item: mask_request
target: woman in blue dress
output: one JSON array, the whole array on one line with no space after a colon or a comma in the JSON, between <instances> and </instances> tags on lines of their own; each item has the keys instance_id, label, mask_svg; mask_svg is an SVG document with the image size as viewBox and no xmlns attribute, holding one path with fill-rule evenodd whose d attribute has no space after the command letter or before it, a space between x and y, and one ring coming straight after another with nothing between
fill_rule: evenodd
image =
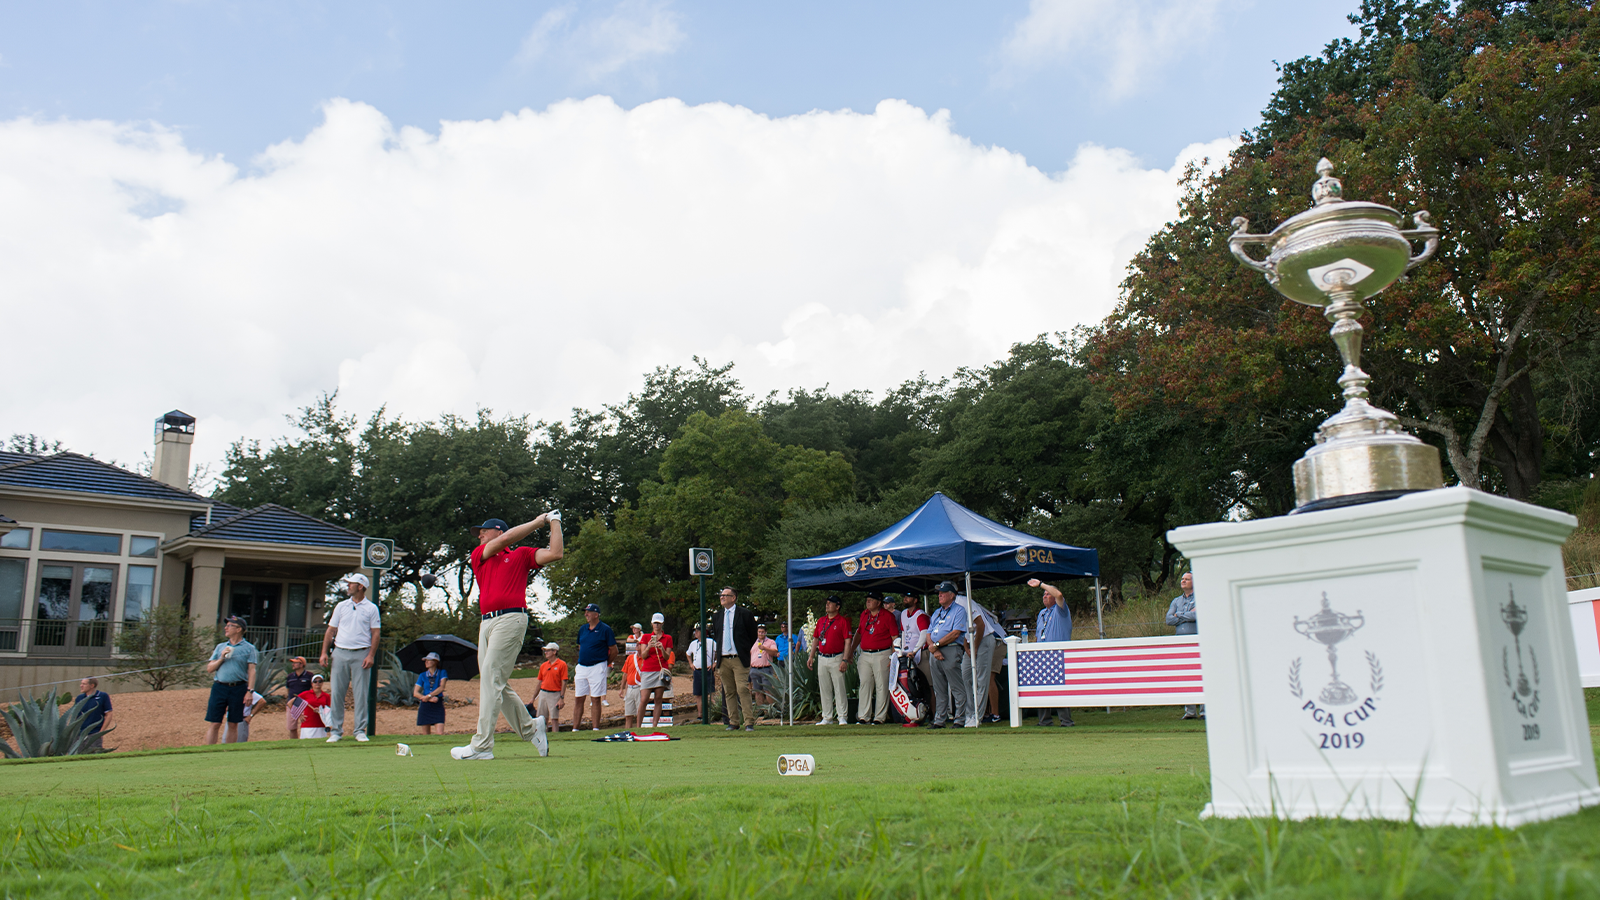
<instances>
[{"instance_id":1,"label":"woman in blue dress","mask_svg":"<svg viewBox=\"0 0 1600 900\"><path fill-rule=\"evenodd\" d=\"M418 677L412 694L418 701L417 725L422 726L425 734L442 734L445 714L442 696L448 677L444 670L440 667L441 657L436 653L430 652L423 659L425 670Z\"/></svg>"}]
</instances>

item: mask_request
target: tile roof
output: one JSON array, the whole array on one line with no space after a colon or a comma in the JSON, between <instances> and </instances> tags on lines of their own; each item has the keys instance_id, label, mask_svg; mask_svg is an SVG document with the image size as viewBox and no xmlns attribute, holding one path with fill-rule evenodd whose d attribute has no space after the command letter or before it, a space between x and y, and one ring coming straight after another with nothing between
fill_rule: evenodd
<instances>
[{"instance_id":1,"label":"tile roof","mask_svg":"<svg viewBox=\"0 0 1600 900\"><path fill-rule=\"evenodd\" d=\"M188 537L227 541L282 543L360 550L363 538L361 534L275 504L265 504L223 519L213 518L212 524L192 531Z\"/></svg>"},{"instance_id":2,"label":"tile roof","mask_svg":"<svg viewBox=\"0 0 1600 900\"><path fill-rule=\"evenodd\" d=\"M209 512L193 514L190 519L190 533L194 532L206 527L210 524L219 522L224 519L236 516L243 512L244 509L220 502L214 502Z\"/></svg>"},{"instance_id":3,"label":"tile roof","mask_svg":"<svg viewBox=\"0 0 1600 900\"><path fill-rule=\"evenodd\" d=\"M115 495L156 500L211 503L209 499L162 482L77 453L65 452L45 457L28 457L24 454L6 454L23 458L0 467L0 486L8 486Z\"/></svg>"},{"instance_id":4,"label":"tile roof","mask_svg":"<svg viewBox=\"0 0 1600 900\"><path fill-rule=\"evenodd\" d=\"M11 519L3 514L0 514L0 524L16 524L15 520Z\"/></svg>"},{"instance_id":5,"label":"tile roof","mask_svg":"<svg viewBox=\"0 0 1600 900\"><path fill-rule=\"evenodd\" d=\"M0 467L10 465L15 463L29 461L39 459L36 455L18 452L0 450Z\"/></svg>"}]
</instances>

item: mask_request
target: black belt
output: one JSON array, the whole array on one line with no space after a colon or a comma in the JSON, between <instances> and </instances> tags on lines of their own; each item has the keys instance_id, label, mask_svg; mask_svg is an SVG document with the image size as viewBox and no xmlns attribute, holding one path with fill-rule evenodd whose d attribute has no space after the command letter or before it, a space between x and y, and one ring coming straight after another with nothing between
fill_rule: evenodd
<instances>
[{"instance_id":1,"label":"black belt","mask_svg":"<svg viewBox=\"0 0 1600 900\"><path fill-rule=\"evenodd\" d=\"M247 683L243 681L221 682L219 681L215 683L225 686L239 686Z\"/></svg>"},{"instance_id":2,"label":"black belt","mask_svg":"<svg viewBox=\"0 0 1600 900\"><path fill-rule=\"evenodd\" d=\"M521 607L517 608L512 608L504 609L488 612L482 614L482 619L487 620L511 613L527 613L527 607Z\"/></svg>"},{"instance_id":3,"label":"black belt","mask_svg":"<svg viewBox=\"0 0 1600 900\"><path fill-rule=\"evenodd\" d=\"M541 689L541 692L546 693L556 693L560 694L564 693L564 688L561 690Z\"/></svg>"},{"instance_id":4,"label":"black belt","mask_svg":"<svg viewBox=\"0 0 1600 900\"><path fill-rule=\"evenodd\" d=\"M862 648L860 652L867 653L877 653L886 652L893 648L886 648L870 649Z\"/></svg>"},{"instance_id":5,"label":"black belt","mask_svg":"<svg viewBox=\"0 0 1600 900\"><path fill-rule=\"evenodd\" d=\"M826 658L832 658L837 657L842 655L842 651L838 653L819 653L819 656Z\"/></svg>"}]
</instances>

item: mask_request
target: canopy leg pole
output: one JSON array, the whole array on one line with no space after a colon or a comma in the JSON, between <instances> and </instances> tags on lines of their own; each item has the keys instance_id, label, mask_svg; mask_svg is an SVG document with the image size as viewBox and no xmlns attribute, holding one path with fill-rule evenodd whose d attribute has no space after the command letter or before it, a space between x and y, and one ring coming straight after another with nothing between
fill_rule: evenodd
<instances>
[{"instance_id":1,"label":"canopy leg pole","mask_svg":"<svg viewBox=\"0 0 1600 900\"><path fill-rule=\"evenodd\" d=\"M975 727L981 717L978 711L979 684L975 652L976 644L970 571L965 573L965 588L967 623L967 660L972 673L971 686L973 702L968 711L968 727Z\"/></svg>"},{"instance_id":2,"label":"canopy leg pole","mask_svg":"<svg viewBox=\"0 0 1600 900\"><path fill-rule=\"evenodd\" d=\"M1106 638L1103 622L1102 609L1102 591L1098 574L1095 578L1095 601L1098 633L1101 640Z\"/></svg>"},{"instance_id":3,"label":"canopy leg pole","mask_svg":"<svg viewBox=\"0 0 1600 900\"><path fill-rule=\"evenodd\" d=\"M1095 598L1097 622L1099 637L1103 641L1106 637L1103 623L1102 606L1102 590L1098 574L1095 578ZM1112 708L1108 705L1105 710L1109 715L1112 711Z\"/></svg>"},{"instance_id":4,"label":"canopy leg pole","mask_svg":"<svg viewBox=\"0 0 1600 900\"><path fill-rule=\"evenodd\" d=\"M788 646L786 647L787 663L785 667L786 681L786 689L788 700L786 712L789 726L794 726L793 711L795 704L795 699L793 695L793 667L796 661L796 654L793 643L794 630L792 620L792 587L787 592L786 630Z\"/></svg>"}]
</instances>

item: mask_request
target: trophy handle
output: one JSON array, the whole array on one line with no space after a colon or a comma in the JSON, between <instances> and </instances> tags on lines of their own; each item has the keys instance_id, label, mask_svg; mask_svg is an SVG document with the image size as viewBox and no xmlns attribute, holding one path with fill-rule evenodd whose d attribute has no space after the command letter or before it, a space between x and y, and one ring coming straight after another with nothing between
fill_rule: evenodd
<instances>
[{"instance_id":1,"label":"trophy handle","mask_svg":"<svg viewBox=\"0 0 1600 900\"><path fill-rule=\"evenodd\" d=\"M1430 214L1427 210L1417 212L1413 216L1416 228L1408 230L1402 230L1400 233L1409 240L1425 240L1425 246L1421 253L1409 259L1406 267L1406 271L1427 260L1433 256L1438 246L1439 230L1429 222Z\"/></svg>"},{"instance_id":2,"label":"trophy handle","mask_svg":"<svg viewBox=\"0 0 1600 900\"><path fill-rule=\"evenodd\" d=\"M1270 275L1274 274L1273 269L1264 262L1253 259L1243 249L1244 245L1254 243L1268 243L1273 236L1265 234L1251 234L1247 232L1249 222L1246 217L1238 216L1230 222L1237 229L1229 238L1229 250L1242 263L1252 269Z\"/></svg>"}]
</instances>

